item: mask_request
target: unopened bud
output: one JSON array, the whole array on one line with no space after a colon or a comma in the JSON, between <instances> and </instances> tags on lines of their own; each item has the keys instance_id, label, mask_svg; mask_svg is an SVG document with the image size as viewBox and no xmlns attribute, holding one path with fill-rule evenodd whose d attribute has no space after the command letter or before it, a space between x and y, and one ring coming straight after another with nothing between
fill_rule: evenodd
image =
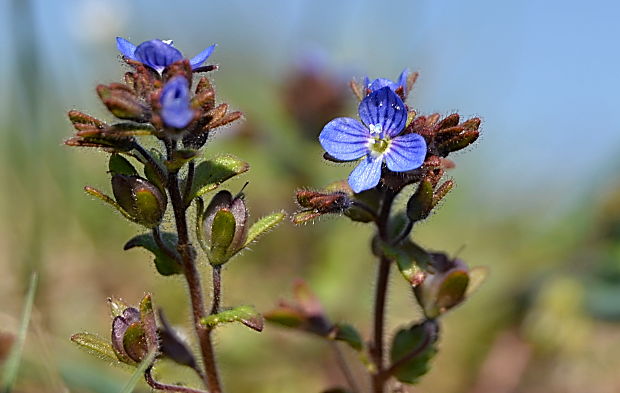
<instances>
[{"instance_id":1,"label":"unopened bud","mask_svg":"<svg viewBox=\"0 0 620 393\"><path fill-rule=\"evenodd\" d=\"M97 91L102 101L113 115L121 119L134 120L132 121L142 122L146 121L150 116L150 112L148 108L141 99L136 96L126 85L116 84L107 86L103 85L97 86Z\"/></svg>"}]
</instances>

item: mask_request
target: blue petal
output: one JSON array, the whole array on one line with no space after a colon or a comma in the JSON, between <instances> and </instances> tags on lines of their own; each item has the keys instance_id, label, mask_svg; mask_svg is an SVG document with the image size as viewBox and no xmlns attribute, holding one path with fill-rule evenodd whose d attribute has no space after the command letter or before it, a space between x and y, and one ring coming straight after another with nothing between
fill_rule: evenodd
<instances>
[{"instance_id":1,"label":"blue petal","mask_svg":"<svg viewBox=\"0 0 620 393\"><path fill-rule=\"evenodd\" d=\"M368 155L351 173L348 179L348 182L353 191L356 193L373 188L378 184L381 176L381 170L382 160L380 156L374 157L372 155Z\"/></svg>"},{"instance_id":2,"label":"blue petal","mask_svg":"<svg viewBox=\"0 0 620 393\"><path fill-rule=\"evenodd\" d=\"M167 82L162 91L160 102L162 107L161 114L164 123L169 127L180 128L184 128L193 120L194 112L190 106L190 99L189 84L185 77L177 76Z\"/></svg>"},{"instance_id":3,"label":"blue petal","mask_svg":"<svg viewBox=\"0 0 620 393\"><path fill-rule=\"evenodd\" d=\"M367 75L364 79L364 86L366 89L370 88L371 83L369 78Z\"/></svg>"},{"instance_id":4,"label":"blue petal","mask_svg":"<svg viewBox=\"0 0 620 393\"><path fill-rule=\"evenodd\" d=\"M212 53L214 50L216 46L216 44L214 44L204 50L197 55L190 59L190 63L193 70L194 69L202 65L208 58Z\"/></svg>"},{"instance_id":5,"label":"blue petal","mask_svg":"<svg viewBox=\"0 0 620 393\"><path fill-rule=\"evenodd\" d=\"M137 47L127 40L121 37L116 37L117 47L117 48L121 53L124 56L130 59L135 60L134 54Z\"/></svg>"},{"instance_id":6,"label":"blue petal","mask_svg":"<svg viewBox=\"0 0 620 393\"><path fill-rule=\"evenodd\" d=\"M407 79L409 75L410 72L408 68L405 68L400 75L398 79L398 86L403 88L405 95L406 96L408 92L407 89Z\"/></svg>"},{"instance_id":7,"label":"blue petal","mask_svg":"<svg viewBox=\"0 0 620 393\"><path fill-rule=\"evenodd\" d=\"M369 86L372 92L380 89L384 87L388 87L393 90L396 90L399 86L399 85L388 79L382 78L378 78L373 81Z\"/></svg>"},{"instance_id":8,"label":"blue petal","mask_svg":"<svg viewBox=\"0 0 620 393\"><path fill-rule=\"evenodd\" d=\"M356 119L344 118L337 118L331 121L324 127L319 136L319 140L325 151L334 157L339 160L348 161L357 159L368 153L368 140L370 136L369 130L361 123Z\"/></svg>"},{"instance_id":9,"label":"blue petal","mask_svg":"<svg viewBox=\"0 0 620 393\"><path fill-rule=\"evenodd\" d=\"M387 166L391 171L398 172L402 172L412 170L418 168L424 163L427 151L427 146L423 136L413 133L411 134L401 135L396 137L391 141L389 150L384 155Z\"/></svg>"},{"instance_id":10,"label":"blue petal","mask_svg":"<svg viewBox=\"0 0 620 393\"><path fill-rule=\"evenodd\" d=\"M171 45L165 43L160 40L152 40L141 43L135 50L135 58L137 60L161 73L166 67L175 62L183 59L182 53Z\"/></svg>"},{"instance_id":11,"label":"blue petal","mask_svg":"<svg viewBox=\"0 0 620 393\"><path fill-rule=\"evenodd\" d=\"M388 87L384 87L374 91L364 98L360 104L358 109L361 120L368 126L375 126L380 125L384 135L382 136L393 137L401 132L405 127L407 116L407 110L401 98Z\"/></svg>"}]
</instances>

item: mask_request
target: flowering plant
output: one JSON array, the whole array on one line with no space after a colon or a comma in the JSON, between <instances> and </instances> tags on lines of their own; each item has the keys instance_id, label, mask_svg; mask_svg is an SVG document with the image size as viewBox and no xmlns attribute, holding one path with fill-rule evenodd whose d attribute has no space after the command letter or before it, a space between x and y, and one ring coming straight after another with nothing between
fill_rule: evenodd
<instances>
[{"instance_id":1,"label":"flowering plant","mask_svg":"<svg viewBox=\"0 0 620 393\"><path fill-rule=\"evenodd\" d=\"M414 384L429 370L430 361L437 351L440 332L439 317L465 300L484 278L484 268L469 268L463 261L443 253L427 251L411 238L412 227L428 217L453 186L452 180L442 180L454 163L446 157L474 142L479 136L480 119L474 118L461 122L459 114L420 116L405 103L418 74L404 70L397 82L382 78L350 84L359 101L359 120L342 116L325 124L318 138L327 159L338 163L354 161L358 163L346 181L338 181L321 190L298 190L297 199L300 209L291 220L300 224L326 214L343 214L352 220L373 225L376 231L369 248L379 260L371 338L367 343L351 323L334 323L310 288L300 280L295 286L295 302L283 302L263 316L250 305L222 307L222 267L285 217L283 212L272 213L250 225L243 189L235 193L220 188L225 181L248 171L249 164L231 154L208 155L205 148L214 130L240 119L242 113L229 111L227 103L216 104L216 92L208 76L194 76L218 69L212 65L202 66L215 49L215 44L188 60L169 41L153 40L136 45L117 37L117 47L132 70L125 74L124 82L97 86L98 96L116 119L108 123L73 109L68 116L77 133L65 142L69 146L97 148L110 154L108 164L113 197L89 186L84 189L147 231L128 240L123 249L144 248L153 254L156 271L163 276L181 276L186 280L193 325L199 348L198 357L167 322L163 310L155 311L153 296L148 292L135 307L113 297L109 299L112 317L109 340L87 333L75 333L71 339L81 347L111 361L134 369L155 390L186 393L223 392L212 337L214 330L234 321L261 332L265 320L321 337L331 342L348 385L327 391L361 393L366 388L340 351L339 341L359 353L373 393L405 391L401 384ZM412 323L396 330L389 351L385 341L385 310L391 266L395 266L407 282L423 316L417 320L412 312ZM189 368L202 380L203 387L191 387L182 381L172 384L161 382L156 368L164 357ZM210 307L206 305L199 268L200 250L211 268L213 290ZM404 194L407 199L406 210L398 211L393 207L396 197ZM164 218L170 209L175 230L164 231ZM156 147L148 149L143 141L149 137ZM203 198L218 188L207 204ZM195 210L195 215L187 216L190 208Z\"/></svg>"},{"instance_id":2,"label":"flowering plant","mask_svg":"<svg viewBox=\"0 0 620 393\"><path fill-rule=\"evenodd\" d=\"M124 245L125 251L139 246L153 253L156 270L163 276L182 275L187 283L195 333L198 339L201 362L166 321L162 309L156 317L151 294L147 294L135 308L115 298L109 299L113 318L110 341L88 333L77 333L71 338L79 346L110 360L137 369L153 389L177 392L205 392L182 384L169 384L159 381L155 371L160 359L167 358L193 369L211 393L222 391L212 340L213 331L226 323L239 322L258 332L263 329L263 317L251 306L223 307L221 303L222 267L265 232L276 226L285 216L281 211L265 217L250 225L243 190L234 196L227 190L220 190L206 206L203 199L227 180L248 171L249 164L230 154L207 156L204 150L213 130L238 120L241 112L230 112L227 104L216 104L216 94L210 79L205 76L199 78L192 93L195 74L211 71L218 67L203 64L213 52L214 44L188 61L169 41L151 40L136 46L119 37L116 43L125 60L133 69L125 74L125 82L97 86L97 93L117 121L109 123L75 110L69 112L69 117L77 133L64 143L70 146L99 148L110 154L109 167L113 197L91 187L84 188L87 192L115 208L127 219L147 229L145 233L135 236ZM198 250L202 250L211 266L213 291L209 310L205 302L199 270ZM172 210L175 231L163 231L162 225L167 210ZM148 150L141 141L146 138L155 139L156 147ZM195 209L195 223L188 225L188 211L191 207ZM195 228L195 238L189 228Z\"/></svg>"},{"instance_id":3,"label":"flowering plant","mask_svg":"<svg viewBox=\"0 0 620 393\"><path fill-rule=\"evenodd\" d=\"M387 79L365 80L362 84L352 81L351 88L360 101L358 111L360 120L343 117L327 122L319 136L319 141L326 152L325 159L336 162L358 162L346 181L338 181L321 190L302 189L297 192L297 201L301 209L293 216L293 223L303 223L326 214L343 214L354 221L373 224L376 230L369 249L379 260L377 276L375 302L372 318L373 335L367 345L358 331L352 324L331 322L320 303L305 284L297 283L295 290L296 303L283 302L265 316L271 322L317 335L331 341L348 386L329 390L341 392L360 392L365 390L356 370L345 361L336 342L340 340L359 353L369 377L372 393L406 391L402 384L415 384L429 369L431 360L437 351L440 332L439 318L448 311L463 302L483 280L486 270L482 268L470 268L461 260L440 252L427 251L410 238L413 227L428 217L453 186L453 180L442 181L446 170L455 166L447 157L450 153L463 149L478 139L480 120L476 118L461 122L458 113L440 119L440 115L418 116L405 102L418 75L404 70L397 83ZM389 277L392 266L396 267L409 285L423 317L418 319L412 311L412 323L397 330L388 351L385 341L385 305L388 297ZM394 200L403 193L409 201L404 212L394 209ZM408 192L412 184L416 190Z\"/></svg>"}]
</instances>

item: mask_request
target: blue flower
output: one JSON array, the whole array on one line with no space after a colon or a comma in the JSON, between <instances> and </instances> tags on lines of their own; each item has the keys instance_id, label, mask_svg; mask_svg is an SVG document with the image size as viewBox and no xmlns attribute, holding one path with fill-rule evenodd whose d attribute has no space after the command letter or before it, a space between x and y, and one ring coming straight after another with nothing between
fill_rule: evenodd
<instances>
[{"instance_id":1,"label":"blue flower","mask_svg":"<svg viewBox=\"0 0 620 393\"><path fill-rule=\"evenodd\" d=\"M144 42L137 46L137 47L130 42L121 37L116 37L117 47L123 56L142 63L152 68L161 74L166 67L184 58L180 51L174 47L172 41L165 41L156 39ZM216 45L214 44L204 50L194 57L190 59L190 64L193 70L202 65L213 52Z\"/></svg>"},{"instance_id":2,"label":"blue flower","mask_svg":"<svg viewBox=\"0 0 620 393\"><path fill-rule=\"evenodd\" d=\"M184 128L193 120L195 113L190 106L190 97L189 84L186 78L182 76L177 76L169 80L164 86L160 98L161 110L161 114L164 124L169 127L180 128Z\"/></svg>"},{"instance_id":3,"label":"blue flower","mask_svg":"<svg viewBox=\"0 0 620 393\"><path fill-rule=\"evenodd\" d=\"M409 69L404 69L400 75L397 82L384 78L378 78L371 82L369 78L365 76L364 82L364 86L372 91L378 90L384 87L389 87L393 91L402 86L404 92L407 93L407 79L409 75Z\"/></svg>"},{"instance_id":4,"label":"blue flower","mask_svg":"<svg viewBox=\"0 0 620 393\"><path fill-rule=\"evenodd\" d=\"M331 121L324 127L319 136L319 140L322 146L330 155L339 160L346 161L351 161L363 158L359 164L351 173L348 179L349 184L355 193L375 187L379 183L383 161L388 169L395 172L403 172L412 170L421 166L425 159L427 148L424 138L417 133L401 134L407 122L407 110L402 100L390 87L386 86L371 93L362 100L358 109L359 116L362 122L351 118L338 118Z\"/></svg>"}]
</instances>

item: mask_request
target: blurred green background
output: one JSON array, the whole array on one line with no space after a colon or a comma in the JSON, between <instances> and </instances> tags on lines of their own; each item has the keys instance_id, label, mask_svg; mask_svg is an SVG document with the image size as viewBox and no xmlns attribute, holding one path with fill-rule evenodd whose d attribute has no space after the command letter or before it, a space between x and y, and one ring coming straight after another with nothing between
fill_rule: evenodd
<instances>
[{"instance_id":1,"label":"blurred green background","mask_svg":"<svg viewBox=\"0 0 620 393\"><path fill-rule=\"evenodd\" d=\"M247 192L253 218L280 209L294 212L294 191L300 187L319 187L344 176L352 169L324 162L316 138L323 124L335 115L355 115L354 101L345 86L350 77L396 77L405 66L421 74L408 103L419 112L482 117L482 137L476 145L454 158L458 166L449 173L458 185L435 214L413 233L423 246L458 255L473 266L488 265L491 276L473 298L444 318L441 351L417 391L440 393L473 392L620 392L620 237L619 126L615 113L620 80L618 47L620 6L614 1L385 1L265 1L155 2L143 0L7 0L0 3L0 185L0 366L18 326L30 272L38 271L40 283L15 392L118 392L130 375L80 352L67 338L80 330L108 336L110 320L105 299L112 294L134 304L148 290L180 329L190 324L183 280L158 276L146 252L121 250L125 241L140 230L82 191L85 184L109 191L106 154L67 148L61 142L72 134L65 113L74 108L109 120L93 89L96 84L119 81L125 69L116 51L114 37L123 36L136 44L152 38L171 39L189 57L214 42L219 45L211 60L222 68L213 74L220 100L245 113L244 123L223 129L207 152L230 152L251 162L251 172L228 185L234 191L250 180ZM353 322L365 335L369 333L375 262L368 249L371 229L333 216L299 228L286 223L224 269L224 304L252 304L264 312L289 295L293 280L300 277L310 282L334 320ZM320 340L269 326L260 335L238 325L217 331L217 351L228 392L317 392L342 380L328 347ZM406 284L395 274L392 280L388 322L392 330L418 316ZM191 330L181 330L191 340Z\"/></svg>"}]
</instances>

